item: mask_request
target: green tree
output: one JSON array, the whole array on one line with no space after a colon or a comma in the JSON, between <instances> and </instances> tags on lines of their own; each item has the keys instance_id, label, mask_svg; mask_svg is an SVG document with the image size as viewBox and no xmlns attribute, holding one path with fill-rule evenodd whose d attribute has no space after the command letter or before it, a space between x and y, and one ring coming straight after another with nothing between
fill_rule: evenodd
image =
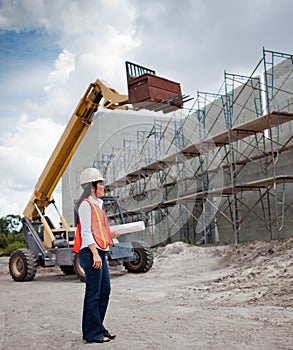
<instances>
[{"instance_id":1,"label":"green tree","mask_svg":"<svg viewBox=\"0 0 293 350\"><path fill-rule=\"evenodd\" d=\"M9 214L9 215L0 218L0 234L4 234L3 233L7 234L16 233L20 233L22 230L22 223L20 215Z\"/></svg>"},{"instance_id":2,"label":"green tree","mask_svg":"<svg viewBox=\"0 0 293 350\"><path fill-rule=\"evenodd\" d=\"M21 217L18 215L11 214L0 218L0 255L2 254L9 255L11 252L13 250L24 247L25 240L22 228L22 224Z\"/></svg>"}]
</instances>

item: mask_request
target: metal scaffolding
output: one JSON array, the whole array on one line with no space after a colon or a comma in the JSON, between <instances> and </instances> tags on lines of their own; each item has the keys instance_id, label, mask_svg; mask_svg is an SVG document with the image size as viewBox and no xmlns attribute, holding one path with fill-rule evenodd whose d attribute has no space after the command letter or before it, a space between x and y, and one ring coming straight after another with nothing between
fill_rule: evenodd
<instances>
[{"instance_id":1,"label":"metal scaffolding","mask_svg":"<svg viewBox=\"0 0 293 350\"><path fill-rule=\"evenodd\" d=\"M147 228L143 238L153 246L176 238L191 243L234 242L236 246L240 241L258 238L257 233L240 235L242 231L247 232L256 224L269 234L262 233L263 239L280 239L285 226L285 218L292 216L286 213L292 212L292 189L293 173L291 164L293 144L292 139L293 101L293 55L263 49L263 56L250 77L224 72L223 93L197 92L195 109L191 109L187 114L174 113L168 122L155 121L151 130L138 130L135 140L124 140L122 148L109 155L103 155L96 161L110 180L106 187L108 192L119 197L127 221L144 220ZM119 165L124 164L118 171L112 170Z\"/></svg>"}]
</instances>

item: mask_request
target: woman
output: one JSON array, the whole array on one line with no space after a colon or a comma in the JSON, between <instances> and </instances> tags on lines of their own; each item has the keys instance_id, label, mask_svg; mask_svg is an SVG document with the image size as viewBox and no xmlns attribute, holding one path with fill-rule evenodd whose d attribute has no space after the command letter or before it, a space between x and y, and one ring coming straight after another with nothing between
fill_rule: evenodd
<instances>
[{"instance_id":1,"label":"woman","mask_svg":"<svg viewBox=\"0 0 293 350\"><path fill-rule=\"evenodd\" d=\"M84 269L86 282L83 311L82 324L83 340L90 343L94 342L99 343L108 342L117 336L114 334L110 334L103 324L108 305L110 292L110 279L106 255L109 247L113 245L112 238L116 237L116 234L110 232L110 229L106 215L102 207L104 202L99 198L104 195L103 177L98 169L94 168L88 168L83 171L80 176L80 183L83 189L83 193L79 202L78 213L81 230L81 237L82 241L79 256L80 265Z\"/></svg>"}]
</instances>

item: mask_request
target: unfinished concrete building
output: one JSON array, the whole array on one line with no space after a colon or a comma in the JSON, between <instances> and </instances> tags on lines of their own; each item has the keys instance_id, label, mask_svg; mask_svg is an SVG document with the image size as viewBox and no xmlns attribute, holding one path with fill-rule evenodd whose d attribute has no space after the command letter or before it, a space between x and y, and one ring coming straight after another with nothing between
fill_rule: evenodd
<instances>
[{"instance_id":1,"label":"unfinished concrete building","mask_svg":"<svg viewBox=\"0 0 293 350\"><path fill-rule=\"evenodd\" d=\"M102 170L107 181L107 193L118 198L127 222L142 220L146 223L146 231L132 235L126 239L143 240L154 246L164 242L179 240L191 243L238 243L244 241L282 239L292 236L293 218L293 167L292 146L293 94L293 55L263 49L263 55L252 74L248 76L225 72L223 85L217 93L198 91L191 110L178 110L169 117L156 118L146 128L142 125L128 133L126 137L115 138L115 144L104 146L100 141L98 150L94 150L90 160L83 157L83 149L92 143L88 134L63 178L63 207L65 216L73 219L72 200L78 197L77 178L81 168L94 165ZM113 220L117 213L107 213Z\"/></svg>"}]
</instances>

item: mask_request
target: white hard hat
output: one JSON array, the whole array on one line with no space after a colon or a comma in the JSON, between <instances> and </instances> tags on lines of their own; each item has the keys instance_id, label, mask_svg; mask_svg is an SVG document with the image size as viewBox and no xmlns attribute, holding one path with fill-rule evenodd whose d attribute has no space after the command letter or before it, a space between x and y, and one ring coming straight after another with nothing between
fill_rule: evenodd
<instances>
[{"instance_id":1,"label":"white hard hat","mask_svg":"<svg viewBox=\"0 0 293 350\"><path fill-rule=\"evenodd\" d=\"M94 168L88 168L84 170L83 170L80 176L80 185L97 181L103 181L104 179L101 174L101 173L98 169Z\"/></svg>"}]
</instances>

